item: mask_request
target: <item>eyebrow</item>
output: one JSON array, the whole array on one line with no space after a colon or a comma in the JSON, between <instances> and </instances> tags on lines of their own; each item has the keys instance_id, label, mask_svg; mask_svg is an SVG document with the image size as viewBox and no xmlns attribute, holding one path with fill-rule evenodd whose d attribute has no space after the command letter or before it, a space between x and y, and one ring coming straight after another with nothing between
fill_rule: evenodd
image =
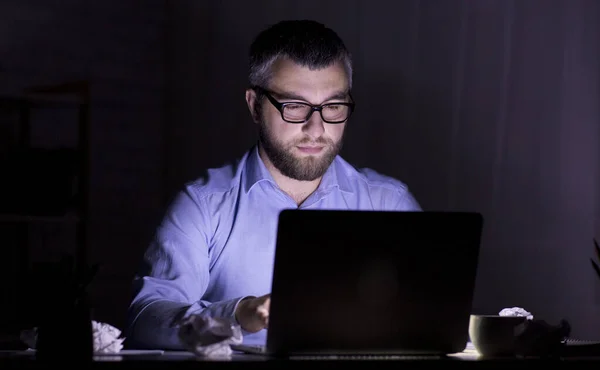
<instances>
[{"instance_id":1,"label":"eyebrow","mask_svg":"<svg viewBox=\"0 0 600 370\"><path fill-rule=\"evenodd\" d=\"M308 99L299 94L298 94L291 92L280 93L278 92L273 92L272 94L277 97L282 99L299 100L303 101L308 102ZM326 99L324 99L325 102L331 100L342 100L347 98L349 93L346 91L340 91L331 95Z\"/></svg>"}]
</instances>

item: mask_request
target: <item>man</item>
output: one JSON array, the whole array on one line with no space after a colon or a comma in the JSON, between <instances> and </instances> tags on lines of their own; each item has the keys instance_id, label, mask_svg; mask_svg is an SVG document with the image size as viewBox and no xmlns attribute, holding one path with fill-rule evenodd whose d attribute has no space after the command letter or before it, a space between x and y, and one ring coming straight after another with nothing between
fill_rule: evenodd
<instances>
[{"instance_id":1,"label":"man","mask_svg":"<svg viewBox=\"0 0 600 370\"><path fill-rule=\"evenodd\" d=\"M176 349L181 347L177 338L177 322L189 314L200 314L230 319L241 326L245 344L265 344L268 321L271 282L278 214L285 208L316 209L400 210L421 210L403 183L368 169L357 170L338 156L347 122L355 106L350 93L352 85L352 64L350 55L342 41L335 32L314 21L283 21L265 30L257 36L250 49L250 86L246 92L246 102L259 133L258 145L252 148L234 165L209 170L205 176L187 185L174 200L145 255L143 267L134 280L134 297L129 310L128 342L134 347Z\"/></svg>"}]
</instances>

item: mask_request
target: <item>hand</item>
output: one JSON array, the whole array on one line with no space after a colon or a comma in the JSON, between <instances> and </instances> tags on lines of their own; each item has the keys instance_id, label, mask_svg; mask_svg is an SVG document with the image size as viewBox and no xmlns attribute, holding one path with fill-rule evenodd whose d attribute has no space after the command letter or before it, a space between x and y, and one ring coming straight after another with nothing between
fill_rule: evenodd
<instances>
[{"instance_id":1,"label":"hand","mask_svg":"<svg viewBox=\"0 0 600 370\"><path fill-rule=\"evenodd\" d=\"M248 298L240 301L236 309L235 316L242 329L250 333L254 333L268 327L269 312L270 306L270 294L267 294L260 297Z\"/></svg>"}]
</instances>

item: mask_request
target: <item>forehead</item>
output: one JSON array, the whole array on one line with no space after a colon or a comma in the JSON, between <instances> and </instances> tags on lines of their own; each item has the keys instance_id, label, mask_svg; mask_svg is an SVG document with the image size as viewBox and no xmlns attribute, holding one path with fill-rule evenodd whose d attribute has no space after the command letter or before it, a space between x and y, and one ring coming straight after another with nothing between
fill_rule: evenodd
<instances>
[{"instance_id":1,"label":"forehead","mask_svg":"<svg viewBox=\"0 0 600 370\"><path fill-rule=\"evenodd\" d=\"M327 67L316 70L312 70L307 67L302 66L286 58L277 60L273 65L269 89L279 92L291 92L309 97L318 98L318 96L330 94L333 92L346 91L348 88L348 78L345 70L341 62L337 62Z\"/></svg>"}]
</instances>

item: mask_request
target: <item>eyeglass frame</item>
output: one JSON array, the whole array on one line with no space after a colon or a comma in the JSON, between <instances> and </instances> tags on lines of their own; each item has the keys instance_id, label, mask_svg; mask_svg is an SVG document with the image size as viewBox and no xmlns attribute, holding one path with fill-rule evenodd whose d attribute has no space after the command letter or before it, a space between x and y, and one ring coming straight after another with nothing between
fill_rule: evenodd
<instances>
[{"instance_id":1,"label":"eyeglass frame","mask_svg":"<svg viewBox=\"0 0 600 370\"><path fill-rule=\"evenodd\" d=\"M352 95L348 92L348 96L352 102L343 102L327 103L319 105L313 105L309 103L297 101L293 102L279 102L271 95L273 92L259 86L255 86L251 88L258 94L264 94L272 105L280 112L282 120L288 123L295 124L302 124L307 122L311 118L315 111L318 111L323 122L330 124L341 124L346 122L352 115L355 107L355 103ZM284 118L284 107L289 104L299 104L307 106L311 109L306 118L302 121L290 121ZM323 108L332 105L343 105L349 107L349 112L346 118L341 121L328 121L323 116Z\"/></svg>"}]
</instances>

